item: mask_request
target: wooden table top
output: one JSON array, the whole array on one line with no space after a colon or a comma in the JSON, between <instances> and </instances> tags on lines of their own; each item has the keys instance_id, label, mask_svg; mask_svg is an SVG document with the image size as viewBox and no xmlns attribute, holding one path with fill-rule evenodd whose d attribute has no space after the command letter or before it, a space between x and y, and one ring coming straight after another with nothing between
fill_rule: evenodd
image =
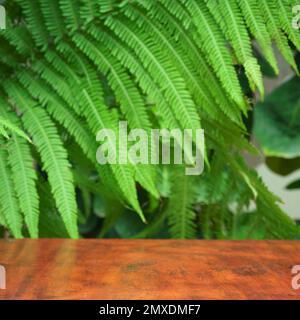
<instances>
[{"instance_id":1,"label":"wooden table top","mask_svg":"<svg viewBox=\"0 0 300 320\"><path fill-rule=\"evenodd\" d=\"M300 241L215 241L193 240L189 241L163 240L53 240L40 239L42 240L0 240L0 264L6 268L6 290L0 290L0 299L192 299L300 299L300 290L293 290L291 284L292 277L291 268L300 263Z\"/></svg>"}]
</instances>

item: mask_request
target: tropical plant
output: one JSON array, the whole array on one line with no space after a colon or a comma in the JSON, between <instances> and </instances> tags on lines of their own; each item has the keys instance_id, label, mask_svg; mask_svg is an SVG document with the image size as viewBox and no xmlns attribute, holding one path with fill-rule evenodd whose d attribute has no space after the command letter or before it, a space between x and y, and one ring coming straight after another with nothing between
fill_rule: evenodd
<instances>
[{"instance_id":1,"label":"tropical plant","mask_svg":"<svg viewBox=\"0 0 300 320\"><path fill-rule=\"evenodd\" d=\"M254 127L253 132L262 149L266 157L266 163L269 169L282 176L288 176L294 171L298 171L300 167L300 106L299 77L294 76L286 81L267 96L264 102L260 102L255 106L254 119ZM293 191L300 188L300 181L299 178L286 184L286 189Z\"/></svg>"},{"instance_id":2,"label":"tropical plant","mask_svg":"<svg viewBox=\"0 0 300 320\"><path fill-rule=\"evenodd\" d=\"M157 236L171 236L177 238L230 238L235 236L240 217L252 202L256 205L251 226L260 224L266 238L295 238L299 233L298 227L277 205L278 199L270 193L255 172L249 169L241 156L242 151L257 152L250 143L245 120L252 107L256 90L264 97L263 77L256 48L257 47L277 75L279 71L272 47L273 42L298 75L298 69L294 57L295 50L300 50L299 32L291 27L293 0L139 0L135 1L99 0L12 0L6 3L7 29L1 31L0 46L1 61L0 118L18 127L30 137L32 143L20 136L16 130L6 131L6 137L1 137L0 160L0 223L8 229L14 237L85 236L119 236L118 230L133 218L126 236L140 237ZM127 120L130 128L175 128L204 129L206 144L205 173L198 177L186 176L181 166L127 165L99 165L96 161L96 133L103 128L117 129L119 120Z\"/></svg>"}]
</instances>

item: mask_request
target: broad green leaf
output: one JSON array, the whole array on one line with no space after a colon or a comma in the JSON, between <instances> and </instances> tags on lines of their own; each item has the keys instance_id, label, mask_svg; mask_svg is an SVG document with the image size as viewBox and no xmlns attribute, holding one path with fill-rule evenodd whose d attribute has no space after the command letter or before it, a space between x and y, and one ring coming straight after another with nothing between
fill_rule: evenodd
<instances>
[{"instance_id":1,"label":"broad green leaf","mask_svg":"<svg viewBox=\"0 0 300 320\"><path fill-rule=\"evenodd\" d=\"M287 158L292 158L300 156L300 79L295 77L284 84L269 95L263 103L259 103L255 106L254 119L254 133L263 150L267 156L273 156Z\"/></svg>"}]
</instances>

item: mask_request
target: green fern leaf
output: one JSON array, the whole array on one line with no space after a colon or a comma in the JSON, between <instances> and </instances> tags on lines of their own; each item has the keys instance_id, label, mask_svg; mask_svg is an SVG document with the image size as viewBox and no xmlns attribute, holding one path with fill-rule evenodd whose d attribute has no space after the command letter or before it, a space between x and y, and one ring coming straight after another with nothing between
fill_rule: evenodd
<instances>
[{"instance_id":1,"label":"green fern leaf","mask_svg":"<svg viewBox=\"0 0 300 320\"><path fill-rule=\"evenodd\" d=\"M232 63L232 59L226 45L225 40L221 31L218 27L204 2L198 2L194 0L184 1L186 7L192 16L193 22L197 28L198 32L197 35L201 40L202 45L201 49L205 52L206 56L222 83L222 84L234 101L243 109L245 109L245 104L241 89Z\"/></svg>"},{"instance_id":2,"label":"green fern leaf","mask_svg":"<svg viewBox=\"0 0 300 320\"><path fill-rule=\"evenodd\" d=\"M48 39L48 34L44 20L42 15L40 6L35 3L34 1L20 0L16 0L16 1L22 8L24 12L29 30L33 37L37 45L38 46L42 48L44 50L48 45L49 37Z\"/></svg>"},{"instance_id":3,"label":"green fern leaf","mask_svg":"<svg viewBox=\"0 0 300 320\"><path fill-rule=\"evenodd\" d=\"M6 135L6 138L10 138L8 137L8 133L6 130L9 130L10 132L15 134L31 143L31 140L26 133L22 130L9 119L7 117L4 111L6 104L4 101L5 100L0 99L0 105L3 110L3 112L2 113L0 109L0 124L3 128L7 129L4 131L4 135Z\"/></svg>"},{"instance_id":4,"label":"green fern leaf","mask_svg":"<svg viewBox=\"0 0 300 320\"><path fill-rule=\"evenodd\" d=\"M32 135L34 143L41 156L44 168L48 175L53 195L58 209L62 217L70 236L74 238L78 238L77 221L77 213L75 195L72 176L67 158L67 154L62 144L56 129L50 118L44 109L37 107L35 102L27 94L25 90L15 84L7 83L5 85L9 95L17 104L20 109L24 112L22 119L23 124L27 131Z\"/></svg>"},{"instance_id":5,"label":"green fern leaf","mask_svg":"<svg viewBox=\"0 0 300 320\"><path fill-rule=\"evenodd\" d=\"M31 238L38 238L38 225L39 205L37 192L35 184L37 179L36 173L34 165L29 146L24 140L16 136L13 136L13 140L9 144L8 150L9 154L9 161L13 175L14 184L16 192L17 193L21 210L24 216L24 219L29 231Z\"/></svg>"},{"instance_id":6,"label":"green fern leaf","mask_svg":"<svg viewBox=\"0 0 300 320\"><path fill-rule=\"evenodd\" d=\"M59 4L66 22L66 24L71 31L73 31L80 28L80 26L82 22L80 18L80 1L78 0L59 0Z\"/></svg>"},{"instance_id":7,"label":"green fern leaf","mask_svg":"<svg viewBox=\"0 0 300 320\"><path fill-rule=\"evenodd\" d=\"M31 237L36 239L38 236L38 208L39 204L36 186L37 175L34 166L34 161L31 154L30 147L26 140L25 140L16 134L13 134L7 146L8 156L8 161L11 169L15 191L19 201L19 206L22 212ZM6 115L13 123L19 126L19 122L15 114L11 112L5 112L4 108L0 109L0 114Z\"/></svg>"},{"instance_id":8,"label":"green fern leaf","mask_svg":"<svg viewBox=\"0 0 300 320\"><path fill-rule=\"evenodd\" d=\"M8 155L6 151L0 148L0 177L1 175L0 184L0 209L3 216L7 225L15 238L22 238L22 218L19 207L13 184L11 178L12 174L10 170L7 165L8 161Z\"/></svg>"},{"instance_id":9,"label":"green fern leaf","mask_svg":"<svg viewBox=\"0 0 300 320\"><path fill-rule=\"evenodd\" d=\"M191 239L196 237L196 225L195 221L196 215L194 211L192 206L195 199L195 190L193 184L193 177L185 176L184 168L180 168L173 176L174 181L173 182L172 192L171 196L169 200L167 211L168 220L170 225L170 232L173 237L179 239Z\"/></svg>"},{"instance_id":10,"label":"green fern leaf","mask_svg":"<svg viewBox=\"0 0 300 320\"><path fill-rule=\"evenodd\" d=\"M140 58L145 67L152 76L165 90L165 95L168 100L179 123L185 128L195 129L200 128L200 120L194 103L189 93L185 88L184 81L178 72L168 60L163 56L163 52L150 40L146 33L139 32L135 27L135 31L133 31L133 27L124 21L115 19L108 17L105 24L112 29L117 35L131 47Z\"/></svg>"},{"instance_id":11,"label":"green fern leaf","mask_svg":"<svg viewBox=\"0 0 300 320\"><path fill-rule=\"evenodd\" d=\"M264 96L264 88L262 80L262 75L258 64L252 53L250 39L239 8L235 0L222 1L216 0L207 0L208 6L212 14L222 29L227 38L230 42L240 63L244 64L246 74L254 92L256 85L259 90L262 97Z\"/></svg>"},{"instance_id":12,"label":"green fern leaf","mask_svg":"<svg viewBox=\"0 0 300 320\"><path fill-rule=\"evenodd\" d=\"M289 38L293 43L296 47L299 52L300 50L300 36L299 31L293 28L291 22L293 18L292 9L293 6L286 0L276 0L275 3L276 3L276 7L280 12L281 13L277 16L281 24L282 29L283 29Z\"/></svg>"},{"instance_id":13,"label":"green fern leaf","mask_svg":"<svg viewBox=\"0 0 300 320\"><path fill-rule=\"evenodd\" d=\"M60 11L59 3L56 1L39 0L40 6L46 26L48 30L50 35L56 39L59 39L63 37L65 32L65 26L64 21L61 10Z\"/></svg>"},{"instance_id":14,"label":"green fern leaf","mask_svg":"<svg viewBox=\"0 0 300 320\"><path fill-rule=\"evenodd\" d=\"M272 39L274 39L280 51L286 60L294 69L298 74L298 69L291 49L289 46L287 38L284 35L281 30L281 23L279 19L279 15L274 1L270 2L266 0L259 0L258 3L262 12L264 12L264 16L267 28Z\"/></svg>"},{"instance_id":15,"label":"green fern leaf","mask_svg":"<svg viewBox=\"0 0 300 320\"><path fill-rule=\"evenodd\" d=\"M250 0L246 1L242 0L238 0L239 5L241 9L245 20L251 32L257 40L267 60L270 64L274 70L277 75L279 72L276 59L273 52L272 47L271 39L268 33L268 31L264 22L263 17L255 0Z\"/></svg>"}]
</instances>

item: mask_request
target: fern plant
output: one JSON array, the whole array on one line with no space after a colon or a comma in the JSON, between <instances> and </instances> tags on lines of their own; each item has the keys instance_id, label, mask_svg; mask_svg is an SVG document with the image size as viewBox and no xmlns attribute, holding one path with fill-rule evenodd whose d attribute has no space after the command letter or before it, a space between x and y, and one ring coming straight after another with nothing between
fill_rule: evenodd
<instances>
[{"instance_id":1,"label":"fern plant","mask_svg":"<svg viewBox=\"0 0 300 320\"><path fill-rule=\"evenodd\" d=\"M293 54L300 49L299 32L291 27L293 0L138 0L134 1L100 0L13 0L5 3L7 15L7 29L0 32L1 73L0 104L0 223L15 237L64 236L79 237L87 224L94 223L96 214L101 223L96 225L96 236L106 236L121 215L137 213L141 221L149 223L133 236L138 237L152 236L159 229L166 229L168 236L176 238L229 238L234 236L238 216L252 203L256 203L256 210L253 214L255 224L263 226L265 238L295 238L299 233L298 227L277 205L278 199L270 193L255 172L249 169L240 155L242 151L257 152L250 142L245 124L257 91L264 97L263 77L258 57L254 48L254 42L277 75L279 71L272 45L276 44L281 53L298 75L298 68ZM96 161L96 133L105 127L117 130L119 120L126 120L131 128L205 129L207 161L204 174L198 177L186 177L181 166L126 165L99 165ZM247 83L251 91L246 92L243 83Z\"/></svg>"}]
</instances>

